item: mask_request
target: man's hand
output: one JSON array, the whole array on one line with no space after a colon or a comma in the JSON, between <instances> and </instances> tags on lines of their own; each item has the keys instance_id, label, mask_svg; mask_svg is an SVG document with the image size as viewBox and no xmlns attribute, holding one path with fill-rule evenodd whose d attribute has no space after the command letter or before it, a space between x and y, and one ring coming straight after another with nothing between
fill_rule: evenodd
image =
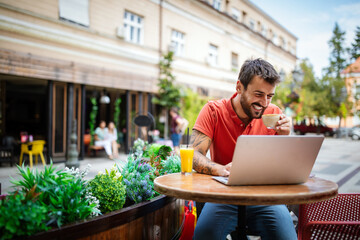
<instances>
[{"instance_id":1,"label":"man's hand","mask_svg":"<svg viewBox=\"0 0 360 240\"><path fill-rule=\"evenodd\" d=\"M226 177L230 175L230 171L232 164L232 162L228 163L228 164L223 167L225 167L224 171L224 175L221 176L226 176Z\"/></svg>"},{"instance_id":2,"label":"man's hand","mask_svg":"<svg viewBox=\"0 0 360 240\"><path fill-rule=\"evenodd\" d=\"M277 123L275 127L275 129L278 135L289 135L291 130L291 120L283 114L280 115L280 119Z\"/></svg>"},{"instance_id":3,"label":"man's hand","mask_svg":"<svg viewBox=\"0 0 360 240\"><path fill-rule=\"evenodd\" d=\"M219 176L228 176L231 167L231 163L225 166L222 165L214 162L209 159L205 156L210 147L211 143L212 142L210 138L204 134L196 130L193 130L193 131L190 142L194 149L193 167L196 172L200 173Z\"/></svg>"}]
</instances>

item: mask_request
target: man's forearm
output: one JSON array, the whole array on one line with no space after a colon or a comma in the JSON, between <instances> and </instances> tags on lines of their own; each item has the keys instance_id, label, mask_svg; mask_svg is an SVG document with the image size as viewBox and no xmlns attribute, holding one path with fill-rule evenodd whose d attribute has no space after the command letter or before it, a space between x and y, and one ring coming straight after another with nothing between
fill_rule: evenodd
<instances>
[{"instance_id":1,"label":"man's forearm","mask_svg":"<svg viewBox=\"0 0 360 240\"><path fill-rule=\"evenodd\" d=\"M209 159L201 153L197 151L194 151L193 166L194 170L200 173L212 175L221 175L220 173L223 171L224 167L224 166L214 162Z\"/></svg>"}]
</instances>

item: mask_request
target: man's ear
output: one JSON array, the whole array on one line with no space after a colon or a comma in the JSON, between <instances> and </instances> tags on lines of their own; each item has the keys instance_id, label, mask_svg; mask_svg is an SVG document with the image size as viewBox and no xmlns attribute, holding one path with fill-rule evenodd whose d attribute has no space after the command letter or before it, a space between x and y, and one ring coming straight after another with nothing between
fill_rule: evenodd
<instances>
[{"instance_id":1,"label":"man's ear","mask_svg":"<svg viewBox=\"0 0 360 240\"><path fill-rule=\"evenodd\" d=\"M237 80L236 85L236 92L239 94L241 94L244 88L243 84L239 81L241 80Z\"/></svg>"}]
</instances>

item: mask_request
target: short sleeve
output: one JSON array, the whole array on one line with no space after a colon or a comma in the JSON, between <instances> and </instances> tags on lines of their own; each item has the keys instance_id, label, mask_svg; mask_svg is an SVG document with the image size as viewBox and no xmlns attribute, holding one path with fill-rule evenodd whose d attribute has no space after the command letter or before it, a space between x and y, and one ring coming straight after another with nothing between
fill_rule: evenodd
<instances>
[{"instance_id":1,"label":"short sleeve","mask_svg":"<svg viewBox=\"0 0 360 240\"><path fill-rule=\"evenodd\" d=\"M194 129L201 132L206 135L210 138L213 139L215 126L216 122L216 114L214 109L210 102L208 102L202 109L199 114L193 128Z\"/></svg>"}]
</instances>

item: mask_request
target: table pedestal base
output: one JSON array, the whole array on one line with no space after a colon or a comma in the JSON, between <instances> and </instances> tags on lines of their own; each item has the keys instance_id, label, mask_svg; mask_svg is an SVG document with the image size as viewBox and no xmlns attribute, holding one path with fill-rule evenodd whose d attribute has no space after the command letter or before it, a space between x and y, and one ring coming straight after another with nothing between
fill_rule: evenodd
<instances>
[{"instance_id":1,"label":"table pedestal base","mask_svg":"<svg viewBox=\"0 0 360 240\"><path fill-rule=\"evenodd\" d=\"M238 207L238 221L237 232L237 236L239 240L247 240L246 229L246 206L240 205Z\"/></svg>"}]
</instances>

